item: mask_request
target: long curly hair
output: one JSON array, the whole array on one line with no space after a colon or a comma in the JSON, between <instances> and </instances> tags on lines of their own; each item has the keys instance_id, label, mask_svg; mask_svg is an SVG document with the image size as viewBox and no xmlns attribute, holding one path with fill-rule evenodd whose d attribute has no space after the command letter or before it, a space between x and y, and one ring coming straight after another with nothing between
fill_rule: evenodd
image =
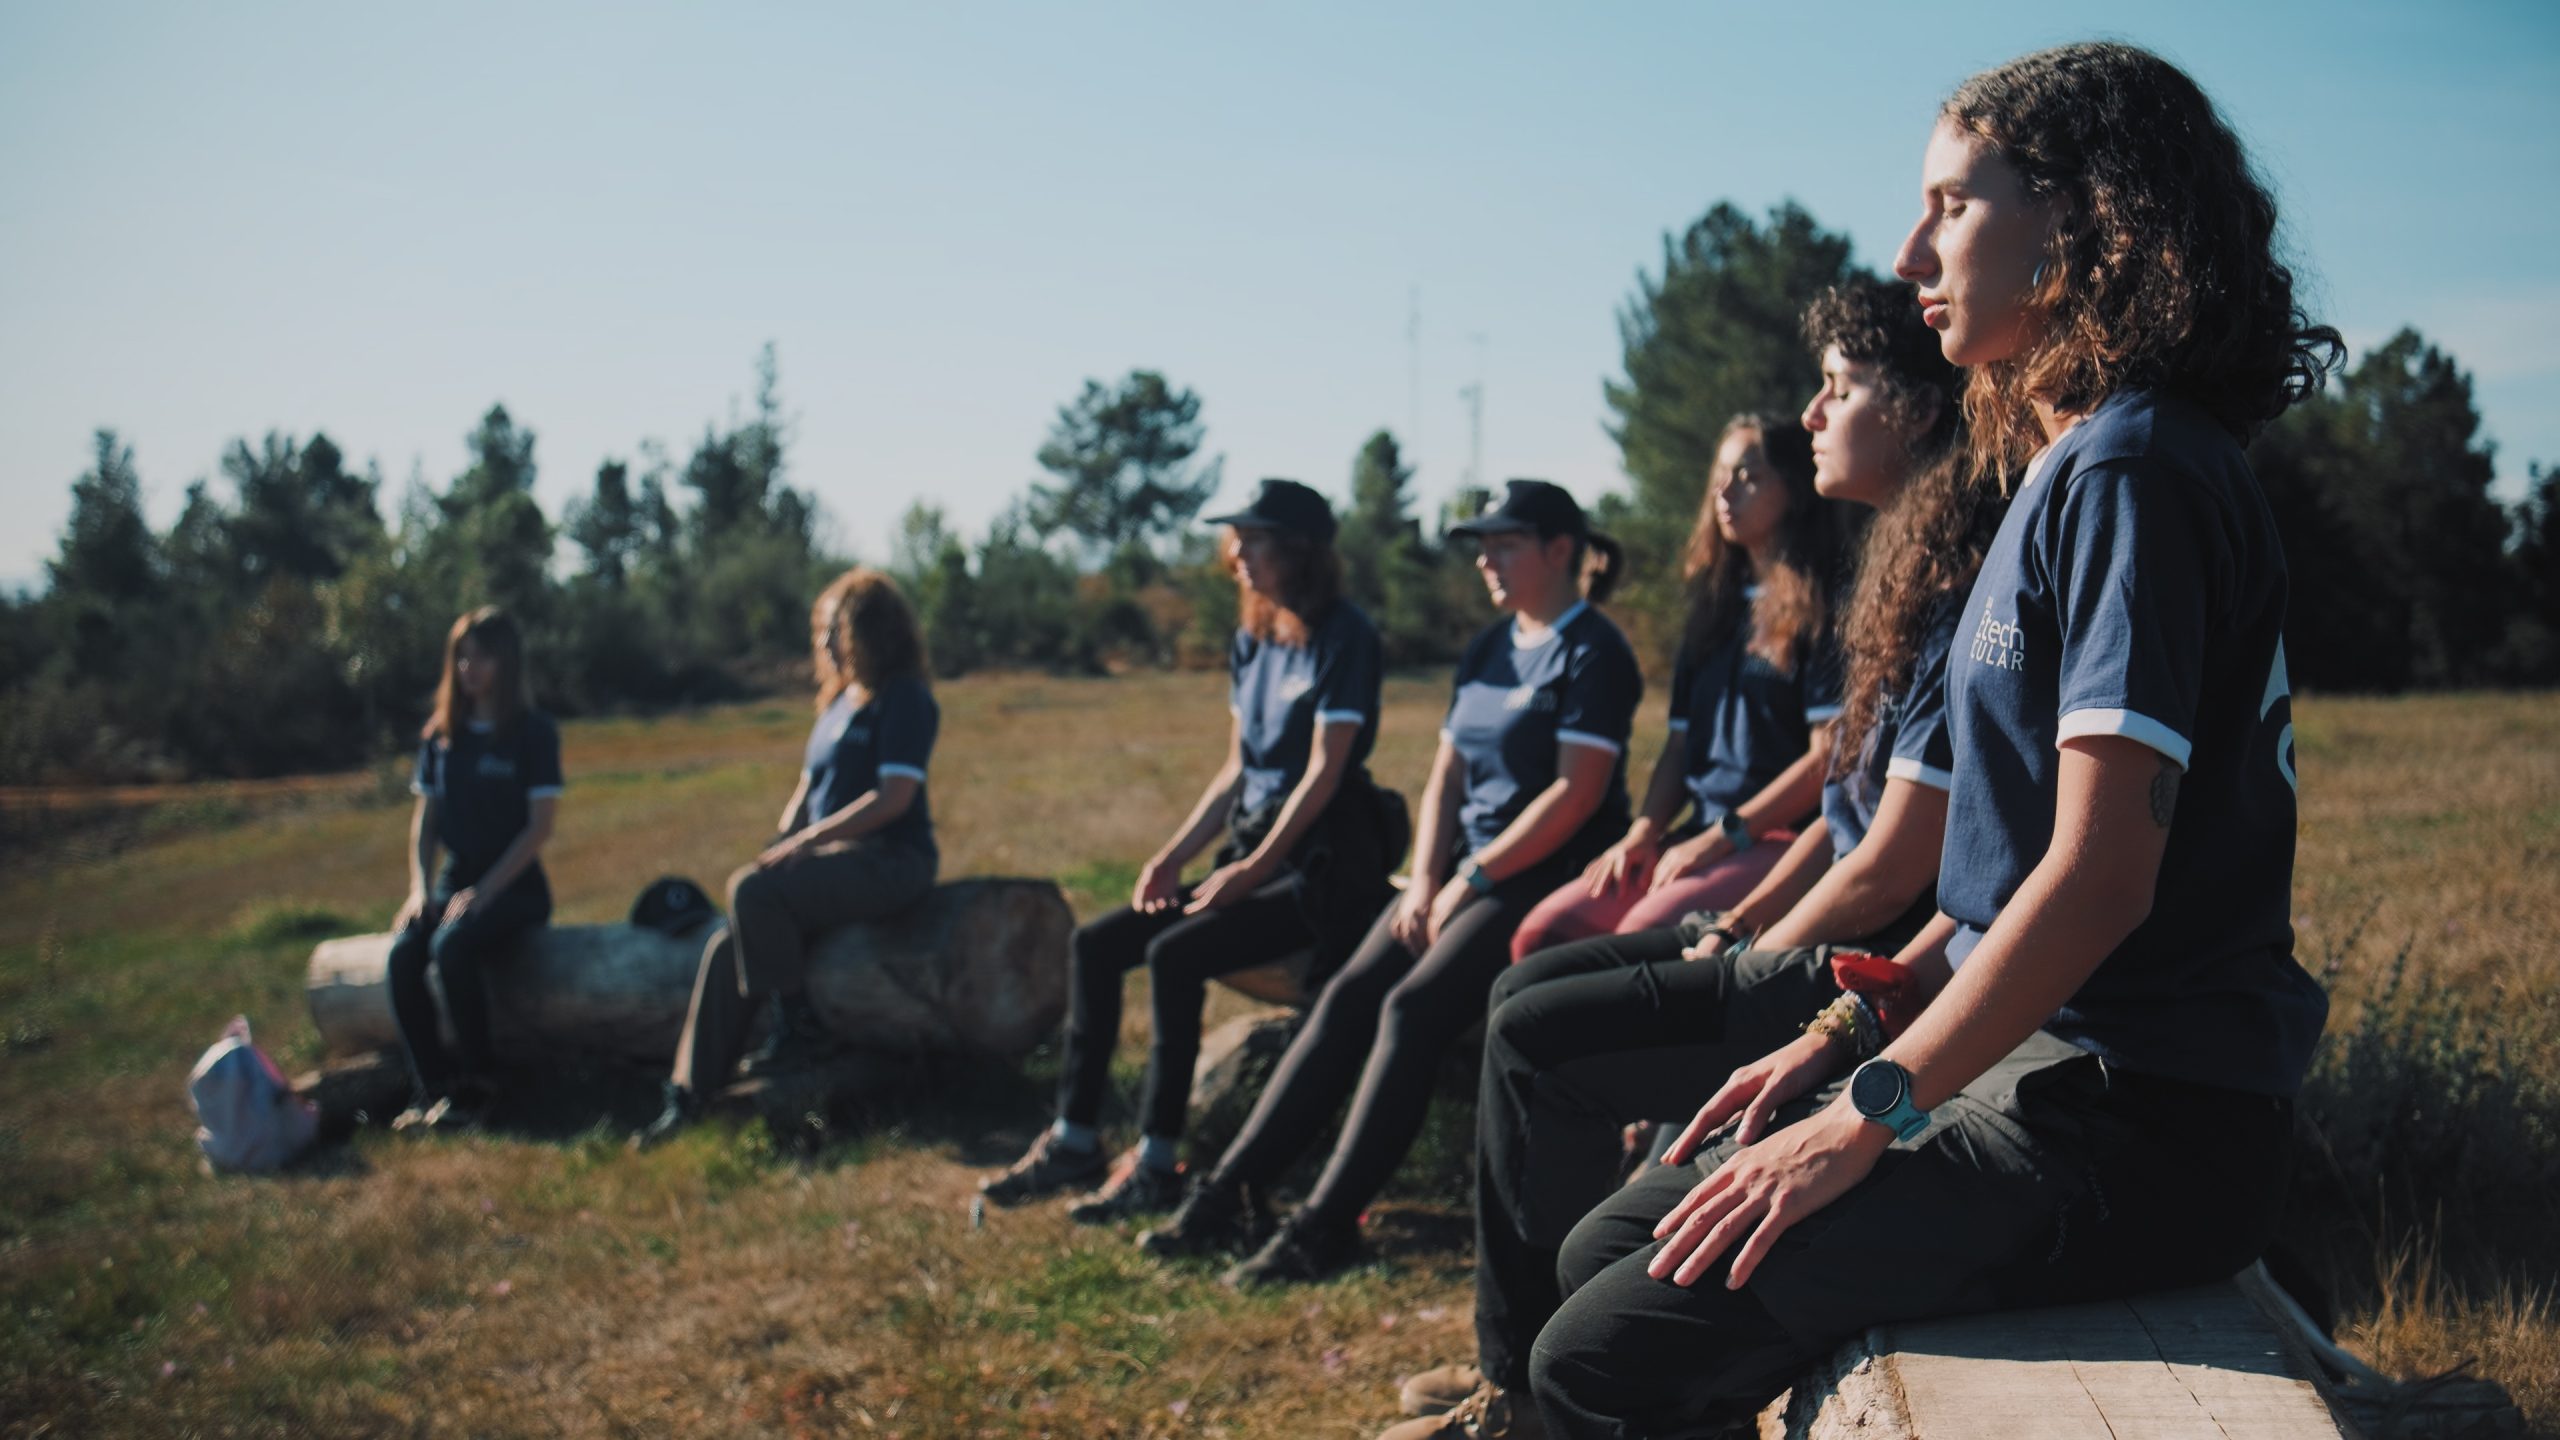
<instances>
[{"instance_id":1,"label":"long curly hair","mask_svg":"<svg viewBox=\"0 0 2560 1440\"><path fill-rule=\"evenodd\" d=\"M1944 359L1935 333L1922 320L1913 285L1860 278L1819 295L1804 315L1804 335L1816 359L1835 346L1846 361L1870 367L1886 419L1906 443L1910 469L1894 498L1881 507L1862 544L1840 631L1846 662L1842 712L1835 725L1834 771L1852 768L1887 699L1908 686L1935 605L1971 584L2007 504L1995 487L1972 482L1963 461L1964 420L1959 372Z\"/></svg>"},{"instance_id":2,"label":"long curly hair","mask_svg":"<svg viewBox=\"0 0 2560 1440\"><path fill-rule=\"evenodd\" d=\"M1841 545L1841 526L1815 490L1810 436L1800 424L1746 412L1730 419L1719 436L1717 450L1738 433L1752 436L1783 486L1788 501L1767 574L1754 574L1750 559L1728 544L1715 521L1713 484L1708 485L1682 556L1688 603L1680 656L1694 662L1726 642L1744 617L1746 587L1756 582L1759 594L1749 601L1750 650L1784 672L1794 669L1800 646L1810 644L1825 623Z\"/></svg>"},{"instance_id":3,"label":"long curly hair","mask_svg":"<svg viewBox=\"0 0 2560 1440\"><path fill-rule=\"evenodd\" d=\"M908 675L923 675L927 666L926 649L915 613L890 576L858 565L842 573L821 592L811 607L812 655L817 681L816 707L822 712L849 688L856 687L874 696L886 683Z\"/></svg>"},{"instance_id":4,"label":"long curly hair","mask_svg":"<svg viewBox=\"0 0 2560 1440\"><path fill-rule=\"evenodd\" d=\"M1226 526L1219 542L1219 561L1238 585L1239 627L1259 640L1303 649L1309 642L1313 627L1340 594L1343 574L1339 555L1331 542L1285 528L1273 530L1281 554L1286 557L1282 588L1286 593L1285 601L1266 597L1243 583L1238 561L1241 537L1236 527Z\"/></svg>"},{"instance_id":5,"label":"long curly hair","mask_svg":"<svg viewBox=\"0 0 2560 1440\"><path fill-rule=\"evenodd\" d=\"M1978 478L2012 474L2045 443L2033 402L2082 411L2124 388L2157 388L2199 404L2244 444L2284 409L2314 393L2344 357L2337 330L2312 323L2297 304L2293 272L2276 257L2276 206L2208 97L2175 65L2132 45L2098 41L2039 51L1975 75L1953 92L1941 115L1991 144L2034 196L2059 200L2062 218L2028 303L2046 323L2024 354L1976 368L1965 385L1970 462Z\"/></svg>"}]
</instances>

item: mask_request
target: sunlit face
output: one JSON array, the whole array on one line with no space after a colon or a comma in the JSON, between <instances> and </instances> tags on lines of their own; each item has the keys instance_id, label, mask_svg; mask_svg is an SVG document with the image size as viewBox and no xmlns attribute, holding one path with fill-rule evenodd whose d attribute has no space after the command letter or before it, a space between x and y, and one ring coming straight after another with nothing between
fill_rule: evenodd
<instances>
[{"instance_id":1,"label":"sunlit face","mask_svg":"<svg viewBox=\"0 0 2560 1440\"><path fill-rule=\"evenodd\" d=\"M456 646L454 665L456 684L462 694L476 705L486 702L494 692L499 678L500 662L484 648L476 638L466 635Z\"/></svg>"},{"instance_id":2,"label":"sunlit face","mask_svg":"<svg viewBox=\"0 0 2560 1440\"><path fill-rule=\"evenodd\" d=\"M1917 285L1925 322L1940 333L1942 352L1956 366L1979 366L2018 356L2037 337L2029 300L2038 265L2047 256L2059 216L2056 202L2031 196L2015 170L1983 139L1949 119L1939 120L1924 155L1923 214L1895 257L1895 274Z\"/></svg>"},{"instance_id":3,"label":"sunlit face","mask_svg":"<svg viewBox=\"0 0 2560 1440\"><path fill-rule=\"evenodd\" d=\"M1710 502L1720 534L1728 544L1755 550L1774 539L1786 516L1790 498L1767 455L1758 431L1744 428L1726 436L1719 449L1711 482Z\"/></svg>"},{"instance_id":4,"label":"sunlit face","mask_svg":"<svg viewBox=\"0 0 2560 1440\"><path fill-rule=\"evenodd\" d=\"M1289 581L1290 556L1275 530L1261 526L1240 526L1235 529L1234 550L1236 572L1241 583L1257 595L1276 602L1282 600Z\"/></svg>"},{"instance_id":5,"label":"sunlit face","mask_svg":"<svg viewBox=\"0 0 2560 1440\"><path fill-rule=\"evenodd\" d=\"M1552 597L1563 582L1574 549L1571 537L1560 535L1542 541L1531 531L1506 531L1480 536L1476 564L1495 609L1508 613L1537 606L1541 600Z\"/></svg>"},{"instance_id":6,"label":"sunlit face","mask_svg":"<svg viewBox=\"0 0 2560 1440\"><path fill-rule=\"evenodd\" d=\"M1824 497L1878 508L1897 493L1908 473L1910 437L1892 422L1879 389L1873 362L1847 360L1836 345L1825 348L1821 361L1822 384L1803 412L1802 423L1812 436L1816 490Z\"/></svg>"},{"instance_id":7,"label":"sunlit face","mask_svg":"<svg viewBox=\"0 0 2560 1440\"><path fill-rule=\"evenodd\" d=\"M830 599L813 611L811 623L810 640L813 655L824 657L838 672L846 668L849 658L846 640L839 626L840 602Z\"/></svg>"}]
</instances>

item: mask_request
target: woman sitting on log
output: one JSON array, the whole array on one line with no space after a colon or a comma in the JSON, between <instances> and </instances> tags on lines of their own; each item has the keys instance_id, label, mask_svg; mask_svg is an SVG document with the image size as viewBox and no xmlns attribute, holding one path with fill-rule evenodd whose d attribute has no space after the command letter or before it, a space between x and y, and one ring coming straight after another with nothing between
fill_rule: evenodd
<instances>
[{"instance_id":1,"label":"woman sitting on log","mask_svg":"<svg viewBox=\"0 0 2560 1440\"><path fill-rule=\"evenodd\" d=\"M779 1063L824 1046L826 1030L803 995L809 943L820 933L850 924L884 919L926 899L935 884L938 862L925 783L939 722L917 620L893 582L882 573L856 566L830 583L811 609L817 711L798 784L782 813L778 838L729 878L730 919L706 944L661 1114L633 1139L642 1148L664 1141L691 1124L728 1080L764 997L774 998L776 1023L761 1062Z\"/></svg>"},{"instance_id":2,"label":"woman sitting on log","mask_svg":"<svg viewBox=\"0 0 2560 1440\"><path fill-rule=\"evenodd\" d=\"M1509 617L1475 637L1462 659L1418 823L1410 886L1378 918L1343 969L1323 990L1236 1139L1169 1221L1140 1241L1150 1253L1171 1256L1220 1250L1251 1238L1261 1193L1316 1141L1347 1097L1351 1106L1327 1165L1304 1206L1229 1278L1238 1285L1313 1280L1356 1261L1358 1216L1400 1163L1421 1125L1448 1049L1480 1018L1487 989L1510 964L1510 934L1531 907L1581 870L1626 828L1625 749L1643 684L1629 642L1593 605L1612 590L1623 562L1615 542L1590 530L1581 507L1557 485L1514 479L1504 500L1452 531L1478 539L1477 566L1495 607Z\"/></svg>"},{"instance_id":3,"label":"woman sitting on log","mask_svg":"<svg viewBox=\"0 0 2560 1440\"><path fill-rule=\"evenodd\" d=\"M491 1061L489 1009L481 969L549 919L553 902L538 855L551 834L563 785L558 729L527 702L521 634L513 618L495 606L460 616L450 629L433 711L424 728L411 787L417 798L412 827L411 889L395 920L387 970L393 1013L413 1079L414 1103L393 1120L394 1129L464 1127L480 1121L497 1092ZM454 1052L445 1048L426 971L432 966L439 976L456 1039ZM432 885L440 848L445 864Z\"/></svg>"},{"instance_id":4,"label":"woman sitting on log","mask_svg":"<svg viewBox=\"0 0 2560 1440\"><path fill-rule=\"evenodd\" d=\"M980 1187L997 1204L1017 1204L1096 1180L1106 1168L1097 1130L1120 1024L1123 978L1141 964L1148 970L1152 1036L1137 1147L1123 1155L1103 1187L1068 1211L1086 1224L1172 1208L1183 1196L1177 1163L1209 980L1303 956L1298 982L1304 992L1321 988L1392 892L1386 873L1401 856L1387 853L1381 804L1398 804L1375 789L1364 767L1380 724L1381 644L1373 623L1340 595L1335 516L1321 494L1294 481L1266 479L1251 507L1209 522L1227 526L1221 549L1237 583L1241 617L1229 654L1231 735L1227 756L1180 829L1141 868L1130 904L1077 930L1070 943L1071 997L1056 1121L1016 1164ZM1180 884L1184 865L1223 834L1216 867L1196 888Z\"/></svg>"},{"instance_id":5,"label":"woman sitting on log","mask_svg":"<svg viewBox=\"0 0 2560 1440\"><path fill-rule=\"evenodd\" d=\"M2289 895L2296 827L2293 733L2283 651L2286 560L2243 442L2324 379L2341 349L2335 331L2308 323L2274 247L2277 213L2228 126L2189 76L2139 48L2102 42L2039 52L1972 77L1943 107L1923 157L1922 216L1896 259L1950 361L1965 367L1975 474L2024 474L1971 591L1948 663L1953 770L1936 916L1896 958L1900 967L1806 1017L1806 1033L1738 1072L1694 1117L1671 1158L1582 1219L1561 1250L1562 1306L1534 1342L1527 1374L1547 1435L1692 1434L1754 1410L1842 1340L1880 1322L2083 1300L2226 1278L2257 1256L2274 1227L2288 1176L2293 1103L2325 1020L2325 996L2293 958Z\"/></svg>"},{"instance_id":6,"label":"woman sitting on log","mask_svg":"<svg viewBox=\"0 0 2560 1440\"><path fill-rule=\"evenodd\" d=\"M1514 959L1575 940L1670 926L1686 913L1732 907L1775 867L1818 802L1830 749L1827 726L1839 711L1839 677L1830 621L1844 515L1818 493L1809 436L1800 425L1745 413L1725 426L1686 549L1687 612L1671 685L1669 734L1637 813L1623 836L1577 878L1540 903L1513 934ZM1689 807L1695 818L1676 829L1672 823Z\"/></svg>"}]
</instances>

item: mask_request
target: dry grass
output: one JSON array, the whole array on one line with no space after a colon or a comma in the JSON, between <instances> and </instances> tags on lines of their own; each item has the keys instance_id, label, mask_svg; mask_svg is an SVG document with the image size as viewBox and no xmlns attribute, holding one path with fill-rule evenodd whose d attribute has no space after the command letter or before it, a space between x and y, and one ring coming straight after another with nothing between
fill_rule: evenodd
<instances>
[{"instance_id":1,"label":"dry grass","mask_svg":"<svg viewBox=\"0 0 2560 1440\"><path fill-rule=\"evenodd\" d=\"M623 1155L610 1127L409 1143L367 1133L302 1174L268 1181L208 1181L197 1172L181 1090L187 1065L234 1009L291 1065L315 1051L299 981L314 930L379 924L401 887L401 797L379 785L348 798L187 816L10 868L0 902L0 1432L141 1435L1368 1435L1390 1415L1396 1377L1469 1350L1470 1270L1461 1207L1433 1198L1448 1158L1419 1163L1373 1221L1386 1262L1337 1283L1276 1297L1230 1295L1206 1267L1165 1270L1139 1260L1120 1234L1077 1231L1052 1208L967 1220L973 1175L1022 1144L1043 1116L1047 1071L955 1075L933 1095L882 1106L863 1135L804 1166L776 1157L756 1130L714 1127L645 1158ZM2505 1074L2560 1076L2560 886L2560 772L2546 696L2303 703L2305 806L2300 887L2305 954L2335 957L2339 1034L2442 1001L2505 1043ZM950 873L1057 874L1084 914L1112 903L1216 758L1214 680L1145 674L1107 682L1002 676L949 685L934 798ZM2341 1289L2350 1341L2387 1365L2432 1374L2466 1358L2516 1391L2542 1425L2560 1424L2560 1255L2495 1205L2454 1224L2369 1184L2372 1156L2342 1143L2326 1206L2303 1217L2304 1239ZM564 921L613 919L647 876L674 871L715 883L764 834L787 787L807 712L774 705L570 727L572 790L552 866ZM1417 790L1443 692L1435 677L1392 681L1381 778ZM2438 1047L2378 1080L2368 1060L2331 1065L2332 1085L2398 1084L2369 1108L2395 1115L2463 1056ZM2484 1125L2551 1090L2465 1091ZM2520 1172L2473 1154L2472 1190ZM2402 989L2384 984L2405 943Z\"/></svg>"}]
</instances>

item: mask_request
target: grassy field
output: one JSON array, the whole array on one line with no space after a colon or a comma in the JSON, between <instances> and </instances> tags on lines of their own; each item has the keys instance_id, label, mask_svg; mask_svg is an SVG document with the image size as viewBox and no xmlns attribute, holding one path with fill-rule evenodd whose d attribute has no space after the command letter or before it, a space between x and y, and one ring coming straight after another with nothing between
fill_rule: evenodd
<instances>
[{"instance_id":1,"label":"grassy field","mask_svg":"<svg viewBox=\"0 0 2560 1440\"><path fill-rule=\"evenodd\" d=\"M385 922L400 895L405 798L391 766L378 779L254 797L181 798L107 814L0 815L0 1434L1366 1436L1388 1419L1401 1374L1469 1353L1470 1252L1456 1187L1465 1117L1449 1115L1370 1220L1382 1263L1335 1283L1271 1297L1227 1293L1211 1270L1144 1263L1122 1233L1078 1231L1050 1207L968 1221L975 1175L1018 1150L1044 1119L1054 1055L879 1107L859 1134L803 1163L777 1154L755 1127L715 1126L643 1158L619 1148L642 1099L609 1114L548 1115L502 1134L414 1141L370 1132L286 1178L211 1180L199 1174L182 1086L189 1065L235 1011L290 1070L318 1058L299 990L312 941ZM2433 1375L2463 1362L2510 1387L2541 1428L2560 1427L2560 1247L2545 1222L2560 1162L2560 739L2548 695L2300 703L2304 814L2297 901L2304 958L2325 970L2338 1006L2313 1088L2290 1243L2337 1291L2342 1338L2387 1369ZM990 676L948 686L934 791L947 873L1055 874L1084 916L1111 905L1217 759L1219 694L1209 677L1146 675L1101 682ZM563 922L618 919L641 880L670 871L716 883L767 832L788 789L807 711L781 704L567 728L572 788L550 862ZM1428 675L1391 681L1381 778L1417 791L1443 690Z\"/></svg>"}]
</instances>

